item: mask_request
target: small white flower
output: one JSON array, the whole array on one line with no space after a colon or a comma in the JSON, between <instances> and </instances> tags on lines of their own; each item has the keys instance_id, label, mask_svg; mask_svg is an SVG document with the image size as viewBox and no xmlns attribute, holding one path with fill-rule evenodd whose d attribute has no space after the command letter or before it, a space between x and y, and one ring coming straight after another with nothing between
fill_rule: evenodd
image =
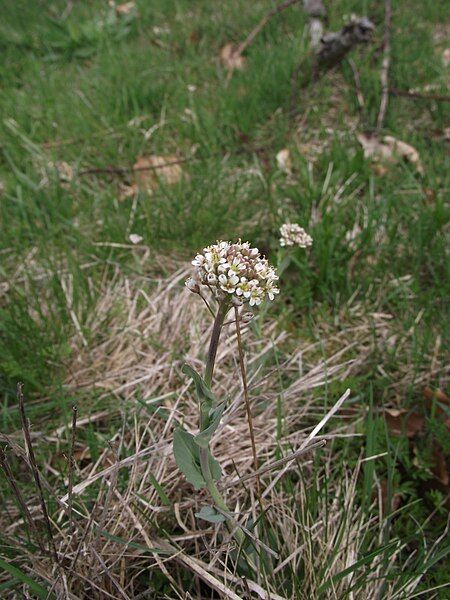
<instances>
[{"instance_id":1,"label":"small white flower","mask_svg":"<svg viewBox=\"0 0 450 600\"><path fill-rule=\"evenodd\" d=\"M288 223L284 223L280 228L280 232L281 236L280 241L280 246L284 247L289 246L297 246L302 248L306 248L312 245L313 241L312 237L301 227L295 223L292 224Z\"/></svg>"}]
</instances>

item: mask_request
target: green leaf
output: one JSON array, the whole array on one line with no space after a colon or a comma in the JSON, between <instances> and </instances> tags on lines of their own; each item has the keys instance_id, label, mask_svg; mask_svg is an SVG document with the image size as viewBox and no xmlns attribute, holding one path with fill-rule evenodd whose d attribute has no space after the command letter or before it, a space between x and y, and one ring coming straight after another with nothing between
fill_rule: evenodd
<instances>
[{"instance_id":1,"label":"green leaf","mask_svg":"<svg viewBox=\"0 0 450 600\"><path fill-rule=\"evenodd\" d=\"M208 427L202 431L194 437L194 441L201 447L207 447L210 441L220 422L223 412L225 408L225 403L223 403L218 407L209 411L210 421Z\"/></svg>"},{"instance_id":2,"label":"green leaf","mask_svg":"<svg viewBox=\"0 0 450 600\"><path fill-rule=\"evenodd\" d=\"M174 433L173 449L177 466L182 472L186 478L196 489L200 489L206 486L206 483L201 472L199 447L195 443L193 435L181 429L176 429Z\"/></svg>"},{"instance_id":3,"label":"green leaf","mask_svg":"<svg viewBox=\"0 0 450 600\"><path fill-rule=\"evenodd\" d=\"M340 580L356 571L360 567L372 563L374 558L387 551L389 556L390 557L394 551L399 547L399 540L393 540L384 546L378 548L364 556L345 569L339 572L324 582L319 588L318 593L322 593L326 590L334 585ZM374 568L372 565L371 570Z\"/></svg>"},{"instance_id":4,"label":"green leaf","mask_svg":"<svg viewBox=\"0 0 450 600\"><path fill-rule=\"evenodd\" d=\"M219 523L225 521L226 517L219 513L211 506L205 506L201 508L200 512L196 513L195 512L195 516L209 522L214 523Z\"/></svg>"},{"instance_id":5,"label":"green leaf","mask_svg":"<svg viewBox=\"0 0 450 600\"><path fill-rule=\"evenodd\" d=\"M197 489L201 489L207 485L202 473L200 462L200 448L196 443L193 435L181 429L175 429L174 436L173 447L175 456L176 464L183 473L188 481ZM222 471L217 459L216 461L208 449L209 463L212 479L219 480L222 475Z\"/></svg>"},{"instance_id":6,"label":"green leaf","mask_svg":"<svg viewBox=\"0 0 450 600\"><path fill-rule=\"evenodd\" d=\"M217 460L213 457L210 451L208 451L209 453L209 462L211 474L213 479L216 481L220 479L222 475L222 471L220 465Z\"/></svg>"},{"instance_id":7,"label":"green leaf","mask_svg":"<svg viewBox=\"0 0 450 600\"><path fill-rule=\"evenodd\" d=\"M152 473L149 473L149 478L152 484L155 488L162 502L165 506L170 506L171 504L170 500L162 487L153 475Z\"/></svg>"},{"instance_id":8,"label":"green leaf","mask_svg":"<svg viewBox=\"0 0 450 600\"><path fill-rule=\"evenodd\" d=\"M191 377L195 384L197 396L200 403L206 402L210 406L217 404L216 399L214 395L207 385L202 377L188 364L184 364L182 368L182 372Z\"/></svg>"},{"instance_id":9,"label":"green leaf","mask_svg":"<svg viewBox=\"0 0 450 600\"><path fill-rule=\"evenodd\" d=\"M37 597L45 599L49 598L50 600L55 598L54 594L49 595L49 591L44 587L40 585L30 577L24 573L17 567L0 559L0 568L6 571L11 574L14 578L23 583L27 584L29 588Z\"/></svg>"}]
</instances>

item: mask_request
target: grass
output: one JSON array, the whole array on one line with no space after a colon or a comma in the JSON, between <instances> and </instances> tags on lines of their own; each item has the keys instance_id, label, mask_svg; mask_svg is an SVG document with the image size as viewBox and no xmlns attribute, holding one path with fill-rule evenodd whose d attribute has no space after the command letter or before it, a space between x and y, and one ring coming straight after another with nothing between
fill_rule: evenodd
<instances>
[{"instance_id":1,"label":"grass","mask_svg":"<svg viewBox=\"0 0 450 600\"><path fill-rule=\"evenodd\" d=\"M254 584L287 598L409 598L422 591L429 597L443 597L448 578L444 538L448 508L448 403L432 393L447 386L448 204L450 173L445 137L450 103L390 96L383 132L413 145L421 155L423 177L406 161L375 168L364 156L355 134L375 127L379 106L384 2L339 0L328 5L330 31L341 28L343 15L366 13L377 26L372 44L352 52L366 105L358 110L353 71L347 63L313 83L303 71L295 112L291 104L291 72L309 53L305 14L295 6L272 19L246 53L246 68L229 76L218 58L225 43L241 41L272 4L234 0L218 7L208 1L137 2L137 9L119 17L103 2L67 4L6 0L0 27L1 73L0 244L0 429L13 444L22 444L15 386L23 380L36 454L56 498L65 495L72 404L77 403L79 417L96 416L77 428L76 484L153 444L159 451L145 463L95 480L76 500L77 526L71 543L67 521L52 495L47 498L59 549L73 560L78 547L91 548L67 577L71 597L144 597L211 596L205 569L242 596L249 593L224 565L235 562L238 576L254 577L245 561L221 543L220 532L193 517L204 497L194 494L175 469L170 450L173 425L181 420L194 430L195 405L179 369L186 358L202 364L208 324L202 308L181 292L183 272L194 251L216 239L247 238L273 258L277 249L279 225L288 220L304 224L315 240L310 252L297 251L283 276L281 297L245 334L262 464L289 454L349 386L351 403L328 424L329 444L287 473L269 496L270 509L257 535L287 562L279 571L262 552L261 579ZM448 95L448 75L441 58L450 33L445 2L394 1L390 86ZM20 514L4 477L0 484L4 505L0 588L5 598L22 593L46 598L55 574L22 525L13 526ZM178 155L185 177L176 185L161 184L123 199L122 190L135 182L131 168L138 156ZM246 441L245 418L236 404L237 427L215 445L229 477L235 463L241 475L251 471L251 450ZM233 336L225 345L218 390L232 400L240 397L239 381L230 380L235 369ZM17 450L7 454L22 493L39 516L37 495ZM393 435L392 418L403 424L411 413L421 420L419 431ZM229 492L242 511L252 507L252 485ZM288 177L277 165L276 153L288 147L293 171ZM73 179L62 182L54 165L62 161L73 167ZM112 166L131 170L118 173L82 173ZM161 563L159 551L166 557L180 546L180 558ZM144 237L138 246L129 243L130 232ZM60 583L51 593L65 597ZM386 422L384 408L396 415Z\"/></svg>"}]
</instances>

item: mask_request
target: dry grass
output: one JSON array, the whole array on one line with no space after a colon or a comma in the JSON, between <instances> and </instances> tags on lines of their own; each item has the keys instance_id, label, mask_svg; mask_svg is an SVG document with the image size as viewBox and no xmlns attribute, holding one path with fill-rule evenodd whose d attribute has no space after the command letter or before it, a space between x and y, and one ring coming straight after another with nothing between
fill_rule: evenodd
<instances>
[{"instance_id":1,"label":"dry grass","mask_svg":"<svg viewBox=\"0 0 450 600\"><path fill-rule=\"evenodd\" d=\"M256 439L264 493L265 518L253 529L252 543L265 557L269 580L258 570L249 578L238 577L236 550L221 526L214 526L195 517L201 506L210 502L205 492L195 493L178 470L172 455L172 434L175 424L196 431L198 409L189 383L180 371L186 360L201 370L211 322L203 304L180 287L190 268L173 264L173 276L152 280L152 286L117 274L105 291L87 326L91 333L89 342L80 334L72 341L76 350L66 385L73 390L94 390L111 401L111 409L87 415L80 406L74 456L76 462L72 522L68 513L67 479L59 489L47 482L59 477L51 459L42 467L41 476L53 504L52 527L60 565L38 552L29 552L19 541L25 527L14 505L8 501L3 519L8 541L23 555L21 568L52 584L57 598L136 598L159 597L157 592L145 592L143 572L153 591L161 580L156 574L162 571L174 595L161 597L185 598L186 578L193 578L197 598L210 597L211 589L226 598L340 598L356 579L353 571L342 577L338 574L353 565L366 547L368 530L373 543L384 534L383 518L363 514L356 500L356 486L363 463L362 452L356 468L343 467L338 479L333 469L337 459L333 441L341 436L358 437L357 426L366 413L356 401L338 411L332 427L317 428L324 414L325 388L365 369L366 361L380 344L394 343L390 314L369 314L355 306L348 309L346 327L323 326L316 342L293 343L264 313L257 318L257 327L243 330ZM226 473L221 485L236 518L251 529L259 513L252 474L252 454L237 363L236 333L232 323L225 330L218 355L215 392L218 397L228 399L228 407L211 447ZM387 564L383 555L374 555L363 598L404 598L394 591L396 577L388 584L385 575L400 561L401 543L397 542ZM89 422L97 432L110 431L112 422L117 430L94 463L82 433ZM288 462L289 455L313 438L330 442L321 452L318 466L310 453ZM54 458L68 451L66 426L45 437ZM317 517L311 510L309 497L325 479L329 479L327 495L318 495ZM16 436L3 437L23 463L29 462ZM26 499L31 515L41 525L38 497ZM282 455L287 460L275 470L266 467ZM298 572L304 573L301 594L295 585ZM319 587L333 576L338 578L325 592ZM380 483L374 507L383 505ZM247 559L259 563L257 553ZM408 594L419 580L408 584ZM289 473L289 486L281 484ZM327 565L319 581L316 574ZM259 326L265 335L257 336Z\"/></svg>"}]
</instances>

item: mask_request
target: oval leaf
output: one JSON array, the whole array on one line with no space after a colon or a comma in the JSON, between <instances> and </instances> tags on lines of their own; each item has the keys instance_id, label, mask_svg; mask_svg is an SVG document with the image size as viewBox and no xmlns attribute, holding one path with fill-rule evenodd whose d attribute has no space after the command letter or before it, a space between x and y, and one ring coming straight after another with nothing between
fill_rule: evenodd
<instances>
[{"instance_id":1,"label":"oval leaf","mask_svg":"<svg viewBox=\"0 0 450 600\"><path fill-rule=\"evenodd\" d=\"M211 506L205 506L197 513L195 513L195 516L209 522L214 523L219 523L224 521L227 519L223 515L219 513Z\"/></svg>"},{"instance_id":2,"label":"oval leaf","mask_svg":"<svg viewBox=\"0 0 450 600\"><path fill-rule=\"evenodd\" d=\"M210 422L207 428L202 431L194 437L194 440L197 445L201 447L207 447L213 435L220 423L223 412L225 408L225 404L223 403L218 407L210 412Z\"/></svg>"},{"instance_id":3,"label":"oval leaf","mask_svg":"<svg viewBox=\"0 0 450 600\"><path fill-rule=\"evenodd\" d=\"M187 481L193 485L197 489L207 486L201 471L200 463L199 448L194 441L194 436L181 429L176 429L174 433L173 447L176 463L178 467L186 477Z\"/></svg>"}]
</instances>

